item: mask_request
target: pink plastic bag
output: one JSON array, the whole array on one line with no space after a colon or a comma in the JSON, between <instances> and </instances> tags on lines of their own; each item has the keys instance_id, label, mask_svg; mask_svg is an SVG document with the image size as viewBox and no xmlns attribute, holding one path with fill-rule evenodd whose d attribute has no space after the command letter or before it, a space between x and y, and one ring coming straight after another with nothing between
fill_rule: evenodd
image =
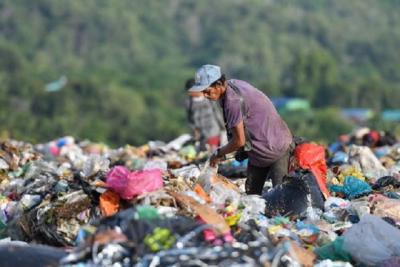
<instances>
[{"instance_id":1,"label":"pink plastic bag","mask_svg":"<svg viewBox=\"0 0 400 267\"><path fill-rule=\"evenodd\" d=\"M163 187L163 183L162 174L161 170L157 169L131 172L126 168L122 166L117 166L111 169L107 175L107 186L119 194L121 198L129 200L133 198L146 192L151 192L159 189Z\"/></svg>"},{"instance_id":2,"label":"pink plastic bag","mask_svg":"<svg viewBox=\"0 0 400 267\"><path fill-rule=\"evenodd\" d=\"M110 170L107 174L107 178L106 182L108 187L112 189L117 193L122 192L124 191L127 185L128 181L128 176L130 172L126 167L120 166L116 166Z\"/></svg>"}]
</instances>

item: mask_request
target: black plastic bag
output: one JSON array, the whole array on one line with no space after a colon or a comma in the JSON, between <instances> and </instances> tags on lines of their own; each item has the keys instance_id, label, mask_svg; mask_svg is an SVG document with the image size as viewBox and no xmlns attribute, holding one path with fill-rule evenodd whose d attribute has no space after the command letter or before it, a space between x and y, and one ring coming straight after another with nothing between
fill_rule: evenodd
<instances>
[{"instance_id":1,"label":"black plastic bag","mask_svg":"<svg viewBox=\"0 0 400 267\"><path fill-rule=\"evenodd\" d=\"M314 176L310 171L296 171L296 172L284 178L284 182L264 194L263 197L266 202L266 215L271 217L277 215L300 215L306 211L309 206L323 210L324 202L322 193Z\"/></svg>"},{"instance_id":2,"label":"black plastic bag","mask_svg":"<svg viewBox=\"0 0 400 267\"><path fill-rule=\"evenodd\" d=\"M396 188L400 187L400 181L398 181L395 177L391 176L385 176L380 178L379 178L372 187L375 190L391 185Z\"/></svg>"},{"instance_id":3,"label":"black plastic bag","mask_svg":"<svg viewBox=\"0 0 400 267\"><path fill-rule=\"evenodd\" d=\"M16 242L6 242L0 246L0 266L7 267L7 266L14 267L25 267L59 266L59 260L67 254L65 251L51 247L47 246L37 245L23 245Z\"/></svg>"}]
</instances>

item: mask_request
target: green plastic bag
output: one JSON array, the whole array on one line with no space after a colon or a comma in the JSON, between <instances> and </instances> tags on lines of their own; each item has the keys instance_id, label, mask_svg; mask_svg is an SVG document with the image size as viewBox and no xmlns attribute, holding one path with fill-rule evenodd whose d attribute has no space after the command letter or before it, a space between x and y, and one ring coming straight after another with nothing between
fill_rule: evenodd
<instances>
[{"instance_id":1,"label":"green plastic bag","mask_svg":"<svg viewBox=\"0 0 400 267\"><path fill-rule=\"evenodd\" d=\"M332 242L328 244L321 247L315 249L314 252L318 257L318 258L323 260L328 259L335 261L344 261L348 262L352 259L349 253L344 250L343 247L344 238L342 237L338 237Z\"/></svg>"}]
</instances>

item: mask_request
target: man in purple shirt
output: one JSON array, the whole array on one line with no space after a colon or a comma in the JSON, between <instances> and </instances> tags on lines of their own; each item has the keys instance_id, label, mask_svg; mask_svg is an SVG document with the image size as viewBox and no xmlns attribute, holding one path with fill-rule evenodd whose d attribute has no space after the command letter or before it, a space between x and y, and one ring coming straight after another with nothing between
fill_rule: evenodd
<instances>
[{"instance_id":1,"label":"man in purple shirt","mask_svg":"<svg viewBox=\"0 0 400 267\"><path fill-rule=\"evenodd\" d=\"M286 124L279 115L269 98L263 93L245 81L237 80L227 80L218 66L210 65L203 65L196 73L194 86L188 91L199 92L203 92L204 96L210 100L219 101L222 108L227 131L231 134L228 144L218 148L216 152L211 156L210 161L211 166L215 166L222 160L224 160L226 155L236 151L246 151L249 159L246 184L246 190L247 194L261 194L266 179L272 179L273 186L280 184L283 177L288 173L289 156L292 145L292 136L290 131Z\"/></svg>"}]
</instances>

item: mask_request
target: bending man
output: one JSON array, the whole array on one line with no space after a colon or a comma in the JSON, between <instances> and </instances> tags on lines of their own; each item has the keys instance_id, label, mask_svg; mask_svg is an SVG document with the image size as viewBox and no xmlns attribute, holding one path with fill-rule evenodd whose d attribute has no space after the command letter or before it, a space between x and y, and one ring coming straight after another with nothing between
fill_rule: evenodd
<instances>
[{"instance_id":1,"label":"bending man","mask_svg":"<svg viewBox=\"0 0 400 267\"><path fill-rule=\"evenodd\" d=\"M218 101L222 108L229 141L226 145L219 147L210 159L211 166L215 166L229 154L233 152L240 152L239 155L247 154L249 159L247 172L246 189L246 194L261 194L265 183L266 179L272 179L273 186L279 185L288 171L289 157L292 140L291 132L276 110L269 98L262 92L245 81L237 80L226 80L225 76L221 72L220 67L213 65L203 65L196 73L195 84L188 90L194 92L202 92L206 98L214 101Z\"/></svg>"}]
</instances>

